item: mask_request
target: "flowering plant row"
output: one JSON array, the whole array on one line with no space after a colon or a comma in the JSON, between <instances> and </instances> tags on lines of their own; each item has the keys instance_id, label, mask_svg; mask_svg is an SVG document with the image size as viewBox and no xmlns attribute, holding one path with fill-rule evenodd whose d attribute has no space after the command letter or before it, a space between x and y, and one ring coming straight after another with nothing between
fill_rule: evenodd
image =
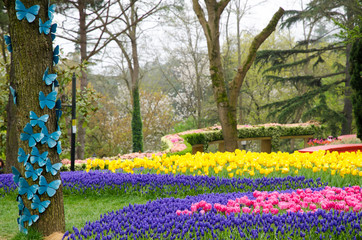
<instances>
[{"instance_id":1,"label":"flowering plant row","mask_svg":"<svg viewBox=\"0 0 362 240\"><path fill-rule=\"evenodd\" d=\"M326 139L320 138L321 139L316 138L312 139L308 139L310 140L306 143L310 146L314 146L323 145L329 144L333 142L338 141L338 139L336 138L334 138L330 136Z\"/></svg>"},{"instance_id":2,"label":"flowering plant row","mask_svg":"<svg viewBox=\"0 0 362 240\"><path fill-rule=\"evenodd\" d=\"M225 177L241 176L244 177L254 177L259 178L264 176L279 177L283 177L287 175L302 175L308 178L321 176L323 181L328 181L330 185L337 186L352 184L353 185L361 185L360 180L360 176L362 176L362 152L346 152L342 153L319 151L309 154L297 152L291 153L293 154L280 152L271 154L263 153L248 152L237 150L232 153L228 152L222 153L198 153L194 155L188 154L180 156L154 156L151 158L137 158L133 160L117 160L113 161L97 159L87 161L87 171L94 169L108 169L115 173L118 170L130 173L140 172L184 174L193 175L211 175Z\"/></svg>"},{"instance_id":3,"label":"flowering plant row","mask_svg":"<svg viewBox=\"0 0 362 240\"><path fill-rule=\"evenodd\" d=\"M88 222L80 229L73 227L73 233L66 232L63 238L70 239L356 239L361 233L360 223L362 216L361 212L327 211L320 209L314 212L303 213L295 212L282 213L275 215L270 213L246 214L241 213L222 215L214 207L203 214L177 214L176 210L188 208L194 203L204 201L214 205L218 203L226 205L229 199L246 199L255 200L259 197L255 198L251 192L245 193L207 194L181 199L168 198L151 201L143 205L130 205L122 209L102 215L98 221ZM278 192L278 193L295 197L296 192L292 190ZM323 188L318 189L311 189L312 192L329 191Z\"/></svg>"},{"instance_id":4,"label":"flowering plant row","mask_svg":"<svg viewBox=\"0 0 362 240\"><path fill-rule=\"evenodd\" d=\"M203 193L253 191L257 189L265 191L276 189L280 190L293 188L293 189L309 187L318 187L325 186L328 184L320 182L320 178L316 181L302 177L269 178L255 179L246 179L248 178L239 179L235 178L231 179L217 178L219 177L197 176L174 175L140 174L114 173L103 171L92 171L88 173L84 172L61 172L61 177L63 184L63 190L64 194L114 194L143 195L151 197L156 197L175 196L184 197L188 195L195 195ZM2 174L0 177L0 194L7 194L15 191L16 187L11 174Z\"/></svg>"},{"instance_id":5,"label":"flowering plant row","mask_svg":"<svg viewBox=\"0 0 362 240\"><path fill-rule=\"evenodd\" d=\"M358 212L362 210L362 195L360 186L347 187L343 189L341 188L327 186L322 190L314 191L309 188L305 189L297 189L296 192L290 193L280 193L276 191L270 193L266 192L254 191L253 196L255 200L250 199L246 196L232 200L228 200L226 205L215 203L213 208L218 212L228 215L234 213L268 213L277 214L281 212L298 212L302 213L309 212L316 212L318 208L328 211L335 210L348 212L349 211ZM177 209L176 215L200 213L203 214L213 209L212 205L203 200L199 202L191 205L191 210L186 209L182 211Z\"/></svg>"}]
</instances>

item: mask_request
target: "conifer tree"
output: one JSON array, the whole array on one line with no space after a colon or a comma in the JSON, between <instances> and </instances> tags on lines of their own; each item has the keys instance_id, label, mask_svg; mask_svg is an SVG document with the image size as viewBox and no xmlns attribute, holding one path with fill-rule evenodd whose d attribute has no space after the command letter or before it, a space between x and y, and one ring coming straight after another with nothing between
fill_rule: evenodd
<instances>
[{"instance_id":1,"label":"conifer tree","mask_svg":"<svg viewBox=\"0 0 362 240\"><path fill-rule=\"evenodd\" d=\"M358 38L354 43L352 47L351 59L351 87L353 92L352 93L352 99L354 114L355 119L357 128L357 137L362 140L362 75L361 77L362 71L362 40Z\"/></svg>"},{"instance_id":2,"label":"conifer tree","mask_svg":"<svg viewBox=\"0 0 362 240\"><path fill-rule=\"evenodd\" d=\"M301 22L306 25L311 26L310 31L306 33L307 38L291 49L285 50L274 50L260 51L255 62L262 63L270 62L272 67L265 71L266 74L272 72L277 73L299 67L306 69L303 76L301 73L295 76L281 77L277 75L267 75L266 77L275 81L303 86L304 91L300 91L299 95L288 100L269 104L263 107L275 107L271 114L279 114L279 118L281 122L292 121L299 121L302 116L306 119L308 117L319 117L323 119L342 122L342 134L347 134L351 132L352 112L352 107L350 99L350 91L349 58L351 51L351 44L346 44L342 41L331 41L329 32L327 31L312 38L313 27L318 23L330 24L335 20L341 23L349 29L352 29L355 25L357 16L361 14L361 6L354 0L339 1L319 0L312 0L307 6L307 8L301 11L286 11L287 18L283 21L282 26L288 27ZM322 95L326 92L341 86L343 84L345 96L343 113L337 112L330 109L323 99ZM345 53L346 57L345 63L336 63L335 68L328 73L317 75L313 74L315 69L325 62L327 55L333 52ZM322 106L327 107L328 111L318 111ZM309 110L303 115L305 108ZM328 116L323 114L328 112ZM333 113L333 118L329 115Z\"/></svg>"}]
</instances>

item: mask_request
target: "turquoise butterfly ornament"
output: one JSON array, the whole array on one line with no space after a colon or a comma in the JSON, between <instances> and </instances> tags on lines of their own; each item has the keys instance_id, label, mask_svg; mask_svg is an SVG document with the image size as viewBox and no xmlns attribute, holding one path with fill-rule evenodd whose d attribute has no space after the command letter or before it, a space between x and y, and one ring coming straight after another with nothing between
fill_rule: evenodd
<instances>
[{"instance_id":1,"label":"turquoise butterfly ornament","mask_svg":"<svg viewBox=\"0 0 362 240\"><path fill-rule=\"evenodd\" d=\"M59 127L59 120L62 115L61 105L61 101L59 98L56 102L55 107L56 113L57 127Z\"/></svg>"},{"instance_id":2,"label":"turquoise butterfly ornament","mask_svg":"<svg viewBox=\"0 0 362 240\"><path fill-rule=\"evenodd\" d=\"M18 162L21 163L23 162L24 163L24 167L25 166L30 156L30 154L26 154L24 150L21 148L19 148L18 153Z\"/></svg>"},{"instance_id":3,"label":"turquoise butterfly ornament","mask_svg":"<svg viewBox=\"0 0 362 240\"><path fill-rule=\"evenodd\" d=\"M37 16L40 9L40 6L38 5L34 5L28 8L25 7L23 3L19 0L17 0L15 1L15 5L16 15L18 20L23 20L24 18L30 23L31 23L35 20L36 14Z\"/></svg>"},{"instance_id":4,"label":"turquoise butterfly ornament","mask_svg":"<svg viewBox=\"0 0 362 240\"><path fill-rule=\"evenodd\" d=\"M17 99L17 95L15 89L13 87L9 86L10 90L11 93L13 97L13 101L16 106Z\"/></svg>"},{"instance_id":5,"label":"turquoise butterfly ornament","mask_svg":"<svg viewBox=\"0 0 362 240\"><path fill-rule=\"evenodd\" d=\"M33 133L33 129L30 123L27 123L27 124L24 129L24 133L21 133L20 138L23 141L28 141L29 147L33 147L35 146L38 141L39 143L44 136L44 134L42 133Z\"/></svg>"},{"instance_id":6,"label":"turquoise butterfly ornament","mask_svg":"<svg viewBox=\"0 0 362 240\"><path fill-rule=\"evenodd\" d=\"M37 215L32 215L29 210L28 208L24 207L24 209L23 213L20 217L20 223L28 222L28 226L30 226L34 223L39 219L39 216Z\"/></svg>"},{"instance_id":7,"label":"turquoise butterfly ornament","mask_svg":"<svg viewBox=\"0 0 362 240\"><path fill-rule=\"evenodd\" d=\"M44 136L41 141L42 145L43 144L47 143L50 149L56 146L58 141L61 134L61 131L59 130L56 131L50 134L49 134L47 129L46 126L44 126L41 132L42 132Z\"/></svg>"},{"instance_id":8,"label":"turquoise butterfly ornament","mask_svg":"<svg viewBox=\"0 0 362 240\"><path fill-rule=\"evenodd\" d=\"M23 211L25 206L24 205L23 201L20 194L19 196L18 194L17 199L18 205L19 215L21 215Z\"/></svg>"},{"instance_id":9,"label":"turquoise butterfly ornament","mask_svg":"<svg viewBox=\"0 0 362 240\"><path fill-rule=\"evenodd\" d=\"M54 81L56 81L57 75L58 74L48 74L49 68L48 66L43 75L43 81L47 84L45 85L49 85L53 84Z\"/></svg>"},{"instance_id":10,"label":"turquoise butterfly ornament","mask_svg":"<svg viewBox=\"0 0 362 240\"><path fill-rule=\"evenodd\" d=\"M12 168L13 178L14 183L17 185L19 185L20 177L21 176L19 171L13 166L10 168Z\"/></svg>"},{"instance_id":11,"label":"turquoise butterfly ornament","mask_svg":"<svg viewBox=\"0 0 362 240\"><path fill-rule=\"evenodd\" d=\"M44 109L46 105L49 109L53 109L55 105L57 94L57 92L55 91L53 91L46 96L44 94L41 90L39 93L39 102L41 109Z\"/></svg>"},{"instance_id":12,"label":"turquoise butterfly ornament","mask_svg":"<svg viewBox=\"0 0 362 240\"><path fill-rule=\"evenodd\" d=\"M43 33L47 35L50 33L52 21L50 20L47 21L43 23L41 19L39 17L39 32L40 34Z\"/></svg>"},{"instance_id":13,"label":"turquoise butterfly ornament","mask_svg":"<svg viewBox=\"0 0 362 240\"><path fill-rule=\"evenodd\" d=\"M57 153L60 155L62 152L61 141L58 141L57 146Z\"/></svg>"},{"instance_id":14,"label":"turquoise butterfly ornament","mask_svg":"<svg viewBox=\"0 0 362 240\"><path fill-rule=\"evenodd\" d=\"M32 200L31 207L33 209L38 209L39 213L43 213L50 204L51 203L50 200L40 201L40 199L36 194Z\"/></svg>"},{"instance_id":15,"label":"turquoise butterfly ornament","mask_svg":"<svg viewBox=\"0 0 362 240\"><path fill-rule=\"evenodd\" d=\"M12 52L12 47L11 40L10 36L6 35L4 35L5 44L7 45L7 48L10 53Z\"/></svg>"},{"instance_id":16,"label":"turquoise butterfly ornament","mask_svg":"<svg viewBox=\"0 0 362 240\"><path fill-rule=\"evenodd\" d=\"M59 49L59 45L57 45L54 50L53 53L53 65L54 65L58 64L59 60L59 55L60 51Z\"/></svg>"},{"instance_id":17,"label":"turquoise butterfly ornament","mask_svg":"<svg viewBox=\"0 0 362 240\"><path fill-rule=\"evenodd\" d=\"M56 189L57 191L61 183L61 180L55 180L51 182L48 184L45 177L44 176L40 176L39 185L39 194L41 194L41 195L45 193L50 197L53 197L56 193Z\"/></svg>"},{"instance_id":18,"label":"turquoise butterfly ornament","mask_svg":"<svg viewBox=\"0 0 362 240\"><path fill-rule=\"evenodd\" d=\"M28 200L32 199L38 190L39 188L40 187L36 184L30 186L26 180L22 177L20 177L19 180L19 194L22 195L27 194L27 196Z\"/></svg>"},{"instance_id":19,"label":"turquoise butterfly ornament","mask_svg":"<svg viewBox=\"0 0 362 240\"><path fill-rule=\"evenodd\" d=\"M57 24L55 22L53 25L52 23L50 30L51 34L51 38L53 42L56 37L55 33L56 33L57 28Z\"/></svg>"},{"instance_id":20,"label":"turquoise butterfly ornament","mask_svg":"<svg viewBox=\"0 0 362 240\"><path fill-rule=\"evenodd\" d=\"M28 178L32 178L33 181L36 181L39 177L43 171L43 169L42 168L34 169L32 165L29 163L28 162L26 166L25 177Z\"/></svg>"},{"instance_id":21,"label":"turquoise butterfly ornament","mask_svg":"<svg viewBox=\"0 0 362 240\"><path fill-rule=\"evenodd\" d=\"M40 153L38 149L39 148L33 147L32 150L30 160L31 163L33 164L37 162L39 166L39 167L43 167L46 163L47 158L48 154L48 152L46 151L41 154Z\"/></svg>"},{"instance_id":22,"label":"turquoise butterfly ornament","mask_svg":"<svg viewBox=\"0 0 362 240\"><path fill-rule=\"evenodd\" d=\"M48 18L51 20L53 20L56 7L56 4L51 4L53 5L49 5L48 8Z\"/></svg>"},{"instance_id":23,"label":"turquoise butterfly ornament","mask_svg":"<svg viewBox=\"0 0 362 240\"><path fill-rule=\"evenodd\" d=\"M62 165L62 163L58 163L52 164L50 160L51 159L47 159L46 164L46 172L50 172L54 177L57 174L60 169Z\"/></svg>"},{"instance_id":24,"label":"turquoise butterfly ornament","mask_svg":"<svg viewBox=\"0 0 362 240\"><path fill-rule=\"evenodd\" d=\"M28 230L24 227L22 222L20 222L20 218L21 217L17 218L17 220L19 231L27 235L28 234Z\"/></svg>"},{"instance_id":25,"label":"turquoise butterfly ornament","mask_svg":"<svg viewBox=\"0 0 362 240\"><path fill-rule=\"evenodd\" d=\"M46 114L40 117L37 116L35 112L31 111L30 112L30 123L32 127L36 126L37 124L40 128L44 127L45 123L48 121L49 117L49 116L50 115Z\"/></svg>"},{"instance_id":26,"label":"turquoise butterfly ornament","mask_svg":"<svg viewBox=\"0 0 362 240\"><path fill-rule=\"evenodd\" d=\"M24 209L25 207L23 201L20 194L19 196L18 194L17 198L19 214L19 216L23 215ZM26 234L28 233L27 229L25 228L24 227L22 223L20 223L20 218L21 217L17 218L17 222L19 227L19 231Z\"/></svg>"}]
</instances>

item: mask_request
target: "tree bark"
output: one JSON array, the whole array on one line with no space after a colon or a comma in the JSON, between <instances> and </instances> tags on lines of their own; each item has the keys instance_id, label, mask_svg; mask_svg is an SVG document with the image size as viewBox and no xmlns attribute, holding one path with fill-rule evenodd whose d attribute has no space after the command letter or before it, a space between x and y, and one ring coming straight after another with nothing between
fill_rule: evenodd
<instances>
[{"instance_id":1,"label":"tree bark","mask_svg":"<svg viewBox=\"0 0 362 240\"><path fill-rule=\"evenodd\" d=\"M87 38L86 15L86 2L83 0L79 0L78 4L79 20L79 39L80 53L81 57L80 62L81 64L85 62L88 58L87 51ZM84 116L80 115L78 117L78 126L77 141L79 145L76 148L76 159L84 159L85 139L86 131L83 127L84 121ZM87 88L88 82L87 74L86 71L88 70L84 67L81 69L80 88L82 92Z\"/></svg>"},{"instance_id":2,"label":"tree bark","mask_svg":"<svg viewBox=\"0 0 362 240\"><path fill-rule=\"evenodd\" d=\"M9 111L15 111L14 119L11 119L9 131L16 132L16 136L19 147L23 148L26 153L30 153L32 149L28 145L28 141L19 141L19 137L27 123L29 123L29 112L34 111L39 117L47 113L50 117L45 125L50 133L56 132L56 117L54 108L51 110L46 107L42 110L39 105L39 92L42 91L46 96L52 91L51 86L47 86L42 79L45 70L49 66L49 72L53 74L53 52L51 35L39 34L39 18L44 19L48 19L48 0L37 0L31 1L31 5L27 2L23 1L24 5L28 8L33 5L39 5L40 9L39 13L34 22L29 24L27 20L18 20L16 16L15 5L15 1L11 0L6 0L5 3L8 13L10 22L10 33L13 49L10 82L15 90L17 97L17 104L10 103ZM45 236L57 231L65 232L65 228L62 186L60 186L56 193L51 199L51 203L44 213L39 214L39 212L30 208L31 201L27 200L26 195L22 195L24 205L30 210L31 214L35 214L39 215L39 219L32 226ZM36 145L40 152L49 151L48 157L52 163L61 162L55 148L48 148L47 144L42 145L38 142ZM60 174L52 175L43 169L42 175L46 178L47 182L60 179ZM18 169L23 177L25 170L23 164L18 164ZM25 179L30 185L39 184L39 179L34 182L31 178ZM45 194L40 196L41 201L49 200L48 196ZM40 132L40 128L34 125L33 130L35 133Z\"/></svg>"},{"instance_id":3,"label":"tree bark","mask_svg":"<svg viewBox=\"0 0 362 240\"><path fill-rule=\"evenodd\" d=\"M229 85L229 95L228 95L223 72L223 67L221 62L221 58L219 38L220 33L219 28L220 16L230 0L223 0L219 2L215 0L205 1L207 13L207 21L206 19L204 11L198 1L199 0L193 0L193 8L204 31L207 41L209 61L210 61L210 74L214 96L217 106L219 118L222 127L222 131L225 145L225 151L234 151L238 148L237 141L237 101L243 81L255 58L257 50L270 34L274 31L279 20L285 11L281 8L276 12L266 28L259 34L255 37L250 47L248 56L244 62L239 67L236 75Z\"/></svg>"}]
</instances>

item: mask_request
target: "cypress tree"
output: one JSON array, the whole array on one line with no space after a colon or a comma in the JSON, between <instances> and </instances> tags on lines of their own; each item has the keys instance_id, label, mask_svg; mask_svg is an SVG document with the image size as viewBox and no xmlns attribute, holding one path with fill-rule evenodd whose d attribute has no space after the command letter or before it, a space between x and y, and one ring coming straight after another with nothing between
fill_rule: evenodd
<instances>
[{"instance_id":1,"label":"cypress tree","mask_svg":"<svg viewBox=\"0 0 362 240\"><path fill-rule=\"evenodd\" d=\"M141 116L140 101L139 90L137 86L133 91L133 103L134 105L132 115L132 134L133 148L133 152L143 152L143 142L142 121Z\"/></svg>"},{"instance_id":2,"label":"cypress tree","mask_svg":"<svg viewBox=\"0 0 362 240\"><path fill-rule=\"evenodd\" d=\"M357 129L357 137L362 140L362 76L361 78L362 70L362 40L360 39L359 39L353 43L352 50L351 59L350 57L351 63L351 78L352 98L353 108Z\"/></svg>"}]
</instances>

